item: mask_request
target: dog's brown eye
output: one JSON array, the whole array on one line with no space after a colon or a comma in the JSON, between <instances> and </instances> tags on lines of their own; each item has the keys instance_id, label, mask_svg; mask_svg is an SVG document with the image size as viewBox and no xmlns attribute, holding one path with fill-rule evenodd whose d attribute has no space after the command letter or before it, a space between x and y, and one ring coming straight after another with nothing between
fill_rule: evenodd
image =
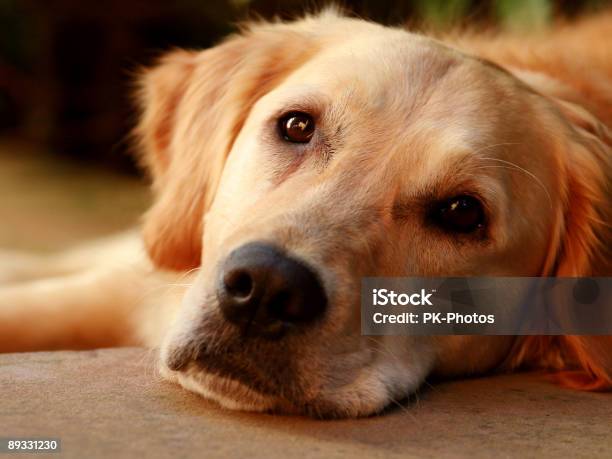
<instances>
[{"instance_id":1,"label":"dog's brown eye","mask_svg":"<svg viewBox=\"0 0 612 459\"><path fill-rule=\"evenodd\" d=\"M465 195L461 195L439 203L435 208L433 217L435 221L439 226L448 231L460 233L470 233L484 226L485 220L485 214L482 203L477 199L471 196Z\"/></svg>"},{"instance_id":2,"label":"dog's brown eye","mask_svg":"<svg viewBox=\"0 0 612 459\"><path fill-rule=\"evenodd\" d=\"M313 118L308 114L301 112L293 112L284 116L279 119L279 128L281 136L287 141L297 143L308 143L314 134L315 126Z\"/></svg>"}]
</instances>

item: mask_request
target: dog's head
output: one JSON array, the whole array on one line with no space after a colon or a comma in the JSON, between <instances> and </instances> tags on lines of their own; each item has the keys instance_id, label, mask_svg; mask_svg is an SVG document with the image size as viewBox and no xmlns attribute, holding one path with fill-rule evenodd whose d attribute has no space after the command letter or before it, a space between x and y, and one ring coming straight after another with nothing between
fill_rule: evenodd
<instances>
[{"instance_id":1,"label":"dog's head","mask_svg":"<svg viewBox=\"0 0 612 459\"><path fill-rule=\"evenodd\" d=\"M145 219L144 236L151 257L159 267L182 270L200 267L161 351L165 374L192 389L233 408L307 413L324 416L354 416L372 413L417 389L429 373L452 375L487 371L503 362L515 341L508 337L365 337L360 335L360 279L365 276L498 276L577 275L590 273L606 235L602 224L606 182L603 165L608 147L575 121L588 119L585 115L542 95L499 67L411 33L327 14L290 24L258 25L212 49L201 52L175 51L144 75L141 93L144 114L138 129L158 197Z\"/></svg>"}]
</instances>

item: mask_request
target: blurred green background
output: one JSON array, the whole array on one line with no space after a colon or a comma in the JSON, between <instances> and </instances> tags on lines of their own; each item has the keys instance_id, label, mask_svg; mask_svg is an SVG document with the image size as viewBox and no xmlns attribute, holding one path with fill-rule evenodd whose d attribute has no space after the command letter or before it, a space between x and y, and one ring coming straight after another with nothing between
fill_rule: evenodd
<instances>
[{"instance_id":1,"label":"blurred green background","mask_svg":"<svg viewBox=\"0 0 612 459\"><path fill-rule=\"evenodd\" d=\"M209 47L235 29L236 22L255 17L288 19L321 8L328 1L264 0L232 0L218 1L196 0L0 0L0 247L47 249L68 245L76 240L113 232L135 223L150 198L129 153L128 135L135 121L131 96L134 71L171 47ZM348 14L372 19L386 24L420 26L442 30L454 26L484 27L524 31L544 28L556 18L572 18L593 12L610 4L610 0L418 0L406 1L384 0L346 0L338 2Z\"/></svg>"}]
</instances>

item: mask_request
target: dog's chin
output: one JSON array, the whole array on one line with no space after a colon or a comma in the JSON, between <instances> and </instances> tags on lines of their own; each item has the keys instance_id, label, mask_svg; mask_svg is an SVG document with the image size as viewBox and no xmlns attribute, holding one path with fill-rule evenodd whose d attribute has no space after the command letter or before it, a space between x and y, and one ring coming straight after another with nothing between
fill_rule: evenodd
<instances>
[{"instance_id":1,"label":"dog's chin","mask_svg":"<svg viewBox=\"0 0 612 459\"><path fill-rule=\"evenodd\" d=\"M326 393L322 393L312 399L301 401L289 401L279 397L263 394L236 380L207 372L194 364L178 371L171 370L162 364L161 374L164 378L217 403L221 406L230 410L298 415L304 415L324 419L365 417L381 412L394 400L388 386L370 373L365 373L356 381L348 386ZM410 389L406 395L416 389L416 385Z\"/></svg>"},{"instance_id":2,"label":"dog's chin","mask_svg":"<svg viewBox=\"0 0 612 459\"><path fill-rule=\"evenodd\" d=\"M211 400L228 409L241 411L270 412L275 410L280 402L274 398L260 393L235 380L222 376L207 373L193 365L181 371L173 371L162 365L160 372L165 379L179 384L186 389L201 395L207 399Z\"/></svg>"}]
</instances>

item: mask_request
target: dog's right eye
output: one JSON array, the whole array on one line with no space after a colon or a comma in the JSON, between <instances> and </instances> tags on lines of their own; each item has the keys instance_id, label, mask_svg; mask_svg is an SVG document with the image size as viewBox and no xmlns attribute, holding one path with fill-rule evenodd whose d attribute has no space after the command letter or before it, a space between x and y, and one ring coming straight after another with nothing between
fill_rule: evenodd
<instances>
[{"instance_id":1,"label":"dog's right eye","mask_svg":"<svg viewBox=\"0 0 612 459\"><path fill-rule=\"evenodd\" d=\"M436 224L447 231L457 233L471 233L484 227L485 223L485 213L483 205L477 198L467 195L462 195L440 202L434 207L432 217Z\"/></svg>"},{"instance_id":2,"label":"dog's right eye","mask_svg":"<svg viewBox=\"0 0 612 459\"><path fill-rule=\"evenodd\" d=\"M278 122L279 131L282 138L287 141L294 143L308 143L314 134L315 126L314 119L309 114L302 112L291 112L281 117Z\"/></svg>"}]
</instances>

